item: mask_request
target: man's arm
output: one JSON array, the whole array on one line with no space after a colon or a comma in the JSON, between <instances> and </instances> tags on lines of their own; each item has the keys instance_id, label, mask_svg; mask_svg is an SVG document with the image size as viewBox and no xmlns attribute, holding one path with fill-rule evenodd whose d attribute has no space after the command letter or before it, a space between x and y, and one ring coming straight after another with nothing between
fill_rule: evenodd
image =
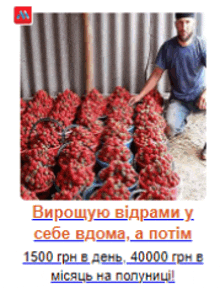
<instances>
[{"instance_id":1,"label":"man's arm","mask_svg":"<svg viewBox=\"0 0 220 288\"><path fill-rule=\"evenodd\" d=\"M202 110L205 110L206 108L206 90L204 90L199 99L197 103L198 108Z\"/></svg>"},{"instance_id":2,"label":"man's arm","mask_svg":"<svg viewBox=\"0 0 220 288\"><path fill-rule=\"evenodd\" d=\"M153 89L154 89L161 77L164 71L164 70L158 67L156 67L153 71L150 77L147 81L144 87L138 95L134 96L132 96L129 102L129 103L131 106L136 103L138 102L147 94Z\"/></svg>"}]
</instances>

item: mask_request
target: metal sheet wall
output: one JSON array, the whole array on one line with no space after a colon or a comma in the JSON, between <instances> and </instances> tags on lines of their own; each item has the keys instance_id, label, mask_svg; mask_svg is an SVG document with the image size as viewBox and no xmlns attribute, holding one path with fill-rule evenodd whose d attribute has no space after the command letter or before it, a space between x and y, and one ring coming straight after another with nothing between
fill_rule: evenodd
<instances>
[{"instance_id":1,"label":"metal sheet wall","mask_svg":"<svg viewBox=\"0 0 220 288\"><path fill-rule=\"evenodd\" d=\"M174 23L174 17L172 13L90 13L90 19L92 27L94 52L94 85L99 91L105 95L111 94L115 86L120 85L126 88L132 93L139 93L145 83L145 79L149 76L154 66L154 61L160 46L167 40L176 34ZM61 13L57 14L52 13L42 14L34 14L32 26L25 26L21 27L21 97L28 98L40 89L46 90L50 95L54 96L68 88L80 95L84 94L85 88L83 22L82 13L77 13L65 14ZM204 15L197 12L197 27L196 31L197 35L203 35L204 19ZM169 83L166 73L160 81L158 88L161 93L169 92Z\"/></svg>"}]
</instances>

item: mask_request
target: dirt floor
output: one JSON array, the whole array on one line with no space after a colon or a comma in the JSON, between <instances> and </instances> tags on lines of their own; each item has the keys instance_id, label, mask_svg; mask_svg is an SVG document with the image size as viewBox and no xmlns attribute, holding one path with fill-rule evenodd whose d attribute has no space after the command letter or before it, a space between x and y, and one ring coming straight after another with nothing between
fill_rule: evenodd
<instances>
[{"instance_id":1,"label":"dirt floor","mask_svg":"<svg viewBox=\"0 0 220 288\"><path fill-rule=\"evenodd\" d=\"M197 114L190 114L188 118L188 122L185 129L185 133L174 138L170 142L170 154L172 154L174 158L175 164L175 171L179 174L181 178L181 182L179 192L178 200L204 200L206 193L206 161L202 160L199 158L201 150L206 142L206 117L204 112Z\"/></svg>"}]
</instances>

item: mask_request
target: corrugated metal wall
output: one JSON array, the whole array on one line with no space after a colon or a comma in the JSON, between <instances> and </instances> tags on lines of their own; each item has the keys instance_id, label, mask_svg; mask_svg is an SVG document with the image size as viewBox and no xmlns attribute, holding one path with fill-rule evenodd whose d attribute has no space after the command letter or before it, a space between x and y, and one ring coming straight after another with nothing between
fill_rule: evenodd
<instances>
[{"instance_id":1,"label":"corrugated metal wall","mask_svg":"<svg viewBox=\"0 0 220 288\"><path fill-rule=\"evenodd\" d=\"M169 13L90 13L90 19L92 27L94 52L94 85L99 91L105 95L111 94L115 86L120 85L126 88L132 93L139 93L145 82L145 78L149 76L154 66L154 61L159 48L163 42L176 35L174 23L174 15ZM84 53L83 22L83 18L81 13L62 14L64 13L54 14L34 14L32 26L25 26L21 27L21 97L28 98L41 88L48 91L50 95L54 96L68 88L80 95L84 94L85 88ZM204 15L197 12L197 26L196 35L203 35L204 19ZM161 93L169 92L169 83L167 75L163 75L158 88Z\"/></svg>"}]
</instances>

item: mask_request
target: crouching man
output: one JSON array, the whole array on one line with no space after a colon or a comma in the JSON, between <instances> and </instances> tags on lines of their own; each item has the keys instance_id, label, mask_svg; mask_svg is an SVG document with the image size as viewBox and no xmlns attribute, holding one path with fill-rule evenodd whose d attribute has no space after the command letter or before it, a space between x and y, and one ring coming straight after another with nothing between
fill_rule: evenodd
<instances>
[{"instance_id":1,"label":"crouching man","mask_svg":"<svg viewBox=\"0 0 220 288\"><path fill-rule=\"evenodd\" d=\"M196 23L195 18L195 13L175 13L176 21L175 23L177 31L177 36L172 38L164 43L161 47L157 56L155 64L155 68L140 94L131 98L130 103L132 105L138 102L156 86L164 71L167 70L171 86L171 95L166 113L167 127L166 132L169 139L183 132L186 122L187 116L192 112L197 112L206 109L206 95L205 78L206 56L206 42L201 38L194 35L194 31ZM201 154L202 159L205 159L206 151L206 144Z\"/></svg>"}]
</instances>

